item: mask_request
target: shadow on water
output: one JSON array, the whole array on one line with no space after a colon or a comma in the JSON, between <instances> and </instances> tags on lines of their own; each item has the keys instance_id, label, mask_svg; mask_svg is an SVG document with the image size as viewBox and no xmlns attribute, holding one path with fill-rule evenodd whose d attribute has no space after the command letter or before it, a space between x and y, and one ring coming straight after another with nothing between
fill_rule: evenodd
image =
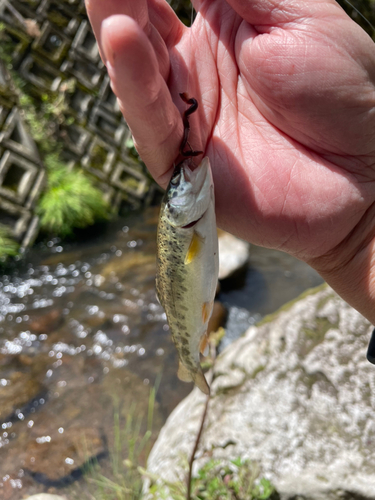
<instances>
[{"instance_id":1,"label":"shadow on water","mask_svg":"<svg viewBox=\"0 0 375 500\"><path fill-rule=\"evenodd\" d=\"M261 248L253 245L250 250L249 260L241 270L229 278L221 282L221 287L218 299L227 307L229 312L226 327L226 335L222 343L221 349L225 347L244 332L248 327L254 324L266 315L275 311L284 304L293 299L309 288L320 285L324 280L309 266L285 253L279 251Z\"/></svg>"},{"instance_id":2,"label":"shadow on water","mask_svg":"<svg viewBox=\"0 0 375 500\"><path fill-rule=\"evenodd\" d=\"M152 439L156 437L167 416L192 387L177 380L177 355L170 338L164 312L156 299L154 286L155 266L155 240L158 209L152 208L143 214L114 222L98 235L75 244L61 244L58 239L38 246L0 282L0 499L19 500L26 495L58 488L58 492L63 493L67 484L79 478L89 462L102 457L103 475L111 467L108 452L114 442L113 409L117 407L120 421L124 422L131 409L136 416L147 415L150 388L161 374L161 383L156 398ZM241 272L223 282L219 298L228 308L226 345L245 331L248 326L309 287L320 283L321 279L305 265L284 254L252 247L249 262Z\"/></svg>"}]
</instances>

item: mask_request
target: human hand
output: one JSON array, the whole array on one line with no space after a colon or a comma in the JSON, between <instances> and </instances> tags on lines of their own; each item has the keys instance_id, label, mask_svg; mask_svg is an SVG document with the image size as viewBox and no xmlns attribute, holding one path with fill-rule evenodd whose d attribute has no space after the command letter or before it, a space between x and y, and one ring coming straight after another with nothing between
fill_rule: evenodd
<instances>
[{"instance_id":1,"label":"human hand","mask_svg":"<svg viewBox=\"0 0 375 500\"><path fill-rule=\"evenodd\" d=\"M198 13L191 29L184 27L164 0L87 0L87 9L123 113L131 129L138 151L155 179L165 188L168 183L183 133L181 113L186 107L177 94L186 92L200 103L199 111L191 116L191 142L193 149L203 149L210 159L214 176L218 225L253 243L286 251L310 264L350 303L375 323L375 269L374 264L375 202L375 49L372 40L342 10L334 0L284 0L195 0L194 5Z\"/></svg>"}]
</instances>

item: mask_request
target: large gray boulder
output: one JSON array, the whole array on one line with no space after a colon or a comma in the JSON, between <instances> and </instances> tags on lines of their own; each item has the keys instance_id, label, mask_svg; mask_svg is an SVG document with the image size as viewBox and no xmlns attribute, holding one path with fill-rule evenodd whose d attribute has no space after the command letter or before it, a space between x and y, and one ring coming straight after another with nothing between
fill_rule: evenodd
<instances>
[{"instance_id":1,"label":"large gray boulder","mask_svg":"<svg viewBox=\"0 0 375 500\"><path fill-rule=\"evenodd\" d=\"M209 413L195 464L195 470L211 457L227 460L240 456L258 462L263 475L272 480L283 499L329 500L348 499L375 499L375 367L366 360L366 350L372 327L359 313L350 307L326 285L311 291L247 331L245 335L226 349L215 362ZM163 428L148 460L148 470L171 482L183 476L181 456L190 455L201 418L205 397L197 388L178 405Z\"/></svg>"}]
</instances>

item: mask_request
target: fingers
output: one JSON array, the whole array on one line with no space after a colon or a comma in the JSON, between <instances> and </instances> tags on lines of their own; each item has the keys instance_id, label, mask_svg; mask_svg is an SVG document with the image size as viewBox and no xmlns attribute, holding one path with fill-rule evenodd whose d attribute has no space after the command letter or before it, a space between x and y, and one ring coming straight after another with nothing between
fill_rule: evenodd
<instances>
[{"instance_id":1,"label":"fingers","mask_svg":"<svg viewBox=\"0 0 375 500\"><path fill-rule=\"evenodd\" d=\"M165 0L152 0L148 2L149 6L149 17L150 21L158 32L159 32L165 43L168 48L175 46L179 41L183 33L186 29L180 21L171 7Z\"/></svg>"},{"instance_id":2,"label":"fingers","mask_svg":"<svg viewBox=\"0 0 375 500\"><path fill-rule=\"evenodd\" d=\"M103 60L103 46L101 34L101 26L104 20L114 15L120 14L127 15L133 18L144 31L148 37L152 45L158 60L160 72L165 80L168 78L169 70L169 55L165 44L156 27L150 22L148 10L147 0L137 0L137 2L113 0L108 0L104 2L101 0L86 0L87 9L92 26L99 45L100 52Z\"/></svg>"},{"instance_id":3,"label":"fingers","mask_svg":"<svg viewBox=\"0 0 375 500\"><path fill-rule=\"evenodd\" d=\"M115 15L103 22L100 36L103 54L112 83L112 87L119 100L120 107L131 130L139 153L157 182L165 187L168 183L170 175L168 171L172 166L177 154L183 132L180 114L172 101L170 93L165 81L159 70L159 63L150 41L136 21L130 17L122 15Z\"/></svg>"},{"instance_id":4,"label":"fingers","mask_svg":"<svg viewBox=\"0 0 375 500\"><path fill-rule=\"evenodd\" d=\"M147 0L137 0L137 2L132 2L128 1L122 2L118 0L107 0L104 2L101 0L86 0L86 9L93 29L101 51L102 53L101 28L102 22L107 18L117 14L124 14L134 18L140 26L144 29L148 23Z\"/></svg>"},{"instance_id":5,"label":"fingers","mask_svg":"<svg viewBox=\"0 0 375 500\"><path fill-rule=\"evenodd\" d=\"M87 11L97 40L102 58L106 65L111 78L113 90L118 98L120 107L132 132L138 152L158 183L165 187L169 182L170 170L177 155L182 135L182 125L180 115L173 103L166 82L169 76L170 64L168 48L173 47L180 39L185 29L165 0L105 0L86 0Z\"/></svg>"}]
</instances>

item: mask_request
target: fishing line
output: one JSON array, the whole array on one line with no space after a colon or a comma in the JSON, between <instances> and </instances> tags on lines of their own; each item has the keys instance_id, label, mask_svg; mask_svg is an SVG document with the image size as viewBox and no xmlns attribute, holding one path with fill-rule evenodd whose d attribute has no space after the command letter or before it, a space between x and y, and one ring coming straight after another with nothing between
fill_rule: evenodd
<instances>
[{"instance_id":1,"label":"fishing line","mask_svg":"<svg viewBox=\"0 0 375 500\"><path fill-rule=\"evenodd\" d=\"M346 4L347 4L365 21L372 29L375 34L375 28L371 23L349 0L344 0Z\"/></svg>"},{"instance_id":2,"label":"fishing line","mask_svg":"<svg viewBox=\"0 0 375 500\"><path fill-rule=\"evenodd\" d=\"M190 47L189 54L189 63L192 51L192 27L194 20L194 8L192 2L191 3L191 13L190 17L189 36L189 43ZM188 68L188 72L186 90L187 93L190 97L189 86L190 76L190 72ZM191 64L189 64L190 66L191 68Z\"/></svg>"}]
</instances>

